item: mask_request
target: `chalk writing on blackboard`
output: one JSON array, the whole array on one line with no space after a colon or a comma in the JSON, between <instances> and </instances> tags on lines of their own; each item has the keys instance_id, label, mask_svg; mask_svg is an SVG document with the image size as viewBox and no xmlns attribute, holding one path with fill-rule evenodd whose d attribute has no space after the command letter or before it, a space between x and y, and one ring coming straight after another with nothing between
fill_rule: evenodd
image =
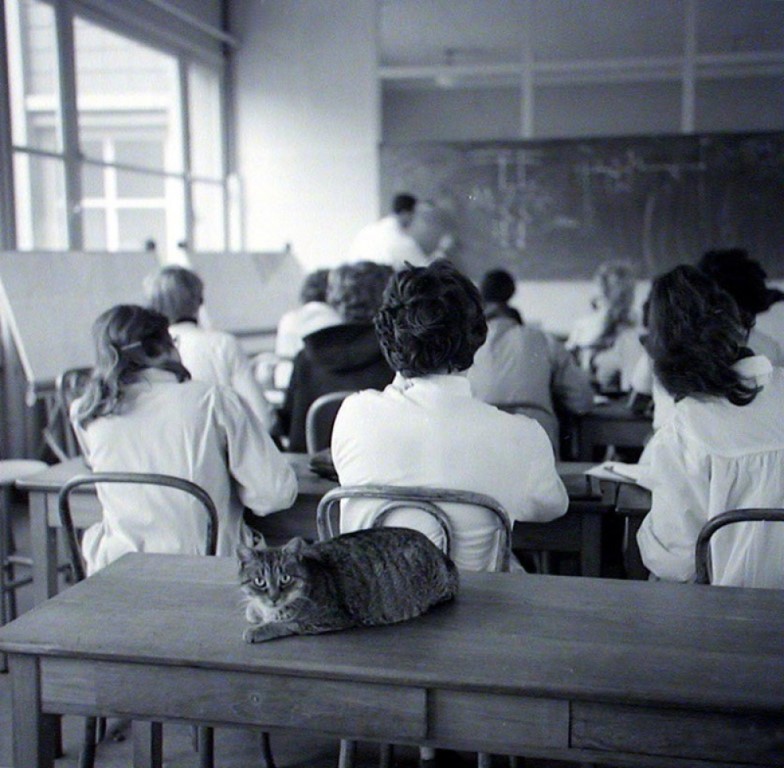
<instances>
[{"instance_id":1,"label":"chalk writing on blackboard","mask_svg":"<svg viewBox=\"0 0 784 768\"><path fill-rule=\"evenodd\" d=\"M414 232L426 250L447 230L455 236L454 260L475 279L487 269L504 265L521 279L587 279L604 259L623 258L636 264L640 278L649 277L679 263L693 261L707 248L742 246L763 263L771 278L784 278L784 133L640 137L563 141L454 142L387 145L381 147L381 195L388 201L396 191L407 190L428 202Z\"/></svg>"}]
</instances>

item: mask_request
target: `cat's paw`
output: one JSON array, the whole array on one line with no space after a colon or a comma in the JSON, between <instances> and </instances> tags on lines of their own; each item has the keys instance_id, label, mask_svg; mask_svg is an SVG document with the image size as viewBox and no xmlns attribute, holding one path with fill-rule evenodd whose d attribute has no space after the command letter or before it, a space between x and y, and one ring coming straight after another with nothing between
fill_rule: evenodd
<instances>
[{"instance_id":1,"label":"cat's paw","mask_svg":"<svg viewBox=\"0 0 784 768\"><path fill-rule=\"evenodd\" d=\"M243 638L246 643L251 644L262 642L269 638L263 627L256 626L252 626L245 629L243 633Z\"/></svg>"}]
</instances>

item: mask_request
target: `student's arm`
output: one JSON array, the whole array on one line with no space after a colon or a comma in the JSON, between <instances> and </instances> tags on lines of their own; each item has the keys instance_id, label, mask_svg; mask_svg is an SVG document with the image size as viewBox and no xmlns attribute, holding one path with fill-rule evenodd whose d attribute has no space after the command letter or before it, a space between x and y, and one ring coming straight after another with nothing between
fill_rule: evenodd
<instances>
[{"instance_id":1,"label":"student's arm","mask_svg":"<svg viewBox=\"0 0 784 768\"><path fill-rule=\"evenodd\" d=\"M231 373L231 383L232 387L262 421L268 432L272 429L274 421L274 412L272 407L265 398L260 385L256 379L249 361L239 344L233 337L227 336L224 351L228 368Z\"/></svg>"},{"instance_id":2,"label":"student's arm","mask_svg":"<svg viewBox=\"0 0 784 768\"><path fill-rule=\"evenodd\" d=\"M661 579L673 581L692 581L695 576L694 552L697 536L708 518L708 490L710 471L707 457L694 446L687 445L672 420L661 427L655 434L646 449L647 466L641 474L640 483L652 490L652 506L636 535L643 562L650 572Z\"/></svg>"},{"instance_id":3,"label":"student's arm","mask_svg":"<svg viewBox=\"0 0 784 768\"><path fill-rule=\"evenodd\" d=\"M296 498L298 489L295 473L284 456L280 453L262 422L233 390L223 387L215 388L216 406L216 415L226 434L229 472L236 484L239 496L245 507L260 516L290 507Z\"/></svg>"},{"instance_id":4,"label":"student's arm","mask_svg":"<svg viewBox=\"0 0 784 768\"><path fill-rule=\"evenodd\" d=\"M578 414L587 413L593 406L594 393L588 374L581 369L571 354L560 341L547 334L548 349L550 357L552 373L551 380L552 397L559 407L569 413Z\"/></svg>"},{"instance_id":5,"label":"student's arm","mask_svg":"<svg viewBox=\"0 0 784 768\"><path fill-rule=\"evenodd\" d=\"M519 474L518 498L513 507L507 510L513 520L544 522L560 517L567 511L569 501L566 489L556 470L553 447L544 429L534 419L525 419L515 441L510 443L510 450L514 450L520 458L521 466L525 468Z\"/></svg>"}]
</instances>

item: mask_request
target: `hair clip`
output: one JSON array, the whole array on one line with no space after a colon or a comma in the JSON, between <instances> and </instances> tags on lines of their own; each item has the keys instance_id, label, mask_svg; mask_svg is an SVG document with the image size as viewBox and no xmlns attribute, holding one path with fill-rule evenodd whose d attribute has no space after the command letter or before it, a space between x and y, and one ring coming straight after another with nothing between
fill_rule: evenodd
<instances>
[{"instance_id":1,"label":"hair clip","mask_svg":"<svg viewBox=\"0 0 784 768\"><path fill-rule=\"evenodd\" d=\"M126 352L142 346L142 340L137 340L137 341L124 345L119 348L121 352Z\"/></svg>"}]
</instances>

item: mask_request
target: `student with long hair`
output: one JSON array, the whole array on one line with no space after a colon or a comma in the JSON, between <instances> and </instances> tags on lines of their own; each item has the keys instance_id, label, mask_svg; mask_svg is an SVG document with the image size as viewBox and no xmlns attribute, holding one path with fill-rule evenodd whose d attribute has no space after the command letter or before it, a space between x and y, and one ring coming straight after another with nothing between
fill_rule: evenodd
<instances>
[{"instance_id":1,"label":"student with long hair","mask_svg":"<svg viewBox=\"0 0 784 768\"><path fill-rule=\"evenodd\" d=\"M97 362L85 394L72 405L71 417L87 463L95 471L124 471L168 474L196 482L210 495L219 513L217 554L232 555L241 536L249 533L243 529L243 507L260 516L291 506L297 494L296 478L286 459L280 454L261 421L231 389L192 380L169 334L167 318L158 312L133 305L118 305L101 314L93 326ZM151 486L106 484L97 486L103 513L102 521L85 531L82 547L90 574L130 551L202 554L204 543L204 515L198 503L178 490Z\"/></svg>"},{"instance_id":2,"label":"student with long hair","mask_svg":"<svg viewBox=\"0 0 784 768\"><path fill-rule=\"evenodd\" d=\"M649 301L647 346L656 378L676 402L671 417L658 429L646 449L641 482L652 489L652 506L637 536L644 564L658 578L687 582L695 576L694 547L699 531L710 518L729 509L784 506L784 370L772 366L766 357L754 354L746 347L747 329L735 301L708 276L691 265L677 267L653 281ZM712 540L713 581L717 584L784 588L784 526L744 523L721 529Z\"/></svg>"}]
</instances>

